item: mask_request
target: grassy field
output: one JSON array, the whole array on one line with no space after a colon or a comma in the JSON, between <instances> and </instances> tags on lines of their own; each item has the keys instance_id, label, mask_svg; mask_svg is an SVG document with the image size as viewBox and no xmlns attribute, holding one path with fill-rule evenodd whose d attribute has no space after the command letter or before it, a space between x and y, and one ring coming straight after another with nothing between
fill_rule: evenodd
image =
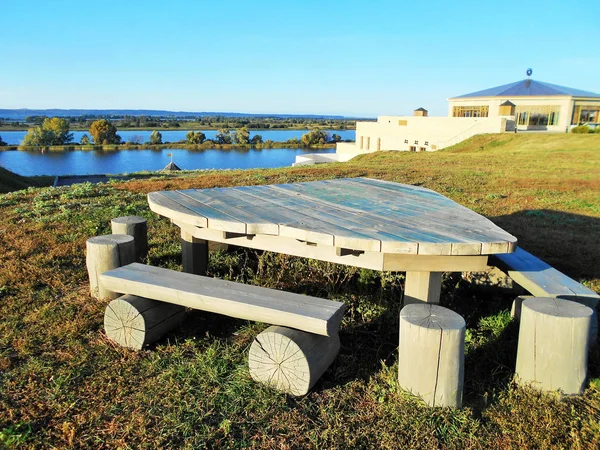
<instances>
[{"instance_id":1,"label":"grassy field","mask_svg":"<svg viewBox=\"0 0 600 450\"><path fill-rule=\"evenodd\" d=\"M43 176L37 177L23 177L0 167L0 194L6 193L18 190L26 189L30 187L39 187L52 185L54 177Z\"/></svg>"},{"instance_id":2,"label":"grassy field","mask_svg":"<svg viewBox=\"0 0 600 450\"><path fill-rule=\"evenodd\" d=\"M519 238L519 245L600 293L600 135L480 135L451 149L433 153L383 152L361 156L345 164L249 171L213 171L178 179L152 179L97 185L82 184L67 188L33 188L0 196L0 445L10 448L351 448L533 448L597 449L600 441L600 345L590 352L590 385L582 396L563 399L516 386L512 381L517 343L516 328L508 313L514 295L479 289L452 272L444 275L441 303L462 314L467 322L464 409L431 409L396 386L398 318L404 278L403 273L379 273L282 255L239 249L211 255L209 275L344 301L349 306L340 333L342 348L337 359L308 396L293 399L252 382L247 371L247 351L254 336L267 326L199 312L191 312L181 328L147 349L137 353L117 347L104 337L102 325L105 304L89 297L84 252L86 238L110 232L109 219L135 213L148 218L150 249L148 264L178 269L181 263L177 227L148 211L145 194L153 190L294 182L331 178L364 176L427 186L486 216Z\"/></svg>"}]
</instances>

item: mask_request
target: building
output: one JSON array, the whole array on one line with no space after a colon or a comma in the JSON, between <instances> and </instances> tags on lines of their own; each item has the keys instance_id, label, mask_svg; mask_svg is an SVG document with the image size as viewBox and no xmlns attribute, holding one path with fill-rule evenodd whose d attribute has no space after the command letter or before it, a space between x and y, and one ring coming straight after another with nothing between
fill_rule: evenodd
<instances>
[{"instance_id":1,"label":"building","mask_svg":"<svg viewBox=\"0 0 600 450\"><path fill-rule=\"evenodd\" d=\"M600 127L600 94L528 79L447 99L449 116L431 117L424 108L415 109L412 116L379 116L376 121L362 121L356 123L356 141L351 143L337 143L335 154L309 154L298 156L295 165L313 164L336 161L347 161L358 154L386 150L409 151L434 151L456 144L477 134L531 131L564 132L581 123Z\"/></svg>"},{"instance_id":2,"label":"building","mask_svg":"<svg viewBox=\"0 0 600 450\"><path fill-rule=\"evenodd\" d=\"M529 78L520 81L448 99L449 106L448 117L513 117L519 130L567 131L570 127L585 123L598 124L600 119L600 94L580 90L537 81Z\"/></svg>"},{"instance_id":3,"label":"building","mask_svg":"<svg viewBox=\"0 0 600 450\"><path fill-rule=\"evenodd\" d=\"M593 126L600 124L600 94L599 94L528 79L448 99L448 117L431 117L423 107L415 110L413 116L379 116L376 122L357 122L356 131L356 141L352 143L338 143L336 150L339 160L347 160L356 154L384 150L415 151L434 151L453 145L478 134L509 132L530 130L556 132L564 132L579 124L589 124Z\"/></svg>"}]
</instances>

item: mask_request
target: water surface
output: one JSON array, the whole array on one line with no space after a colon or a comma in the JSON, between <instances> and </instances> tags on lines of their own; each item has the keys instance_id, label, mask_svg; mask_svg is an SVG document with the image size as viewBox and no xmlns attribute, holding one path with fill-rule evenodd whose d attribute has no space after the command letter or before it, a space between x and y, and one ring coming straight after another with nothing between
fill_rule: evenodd
<instances>
[{"instance_id":1,"label":"water surface","mask_svg":"<svg viewBox=\"0 0 600 450\"><path fill-rule=\"evenodd\" d=\"M276 142L284 142L290 139L299 138L310 130L250 130L250 138L257 134L262 136L263 141L270 140ZM145 130L143 131L134 130L130 131L117 131L124 142L135 140L144 143L150 141L150 135L152 131ZM0 136L4 142L10 145L20 145L24 138L26 131L0 131ZM184 141L189 130L162 130L158 129L162 135L163 142L173 142ZM329 135L338 134L344 140L355 140L355 130L325 130ZM88 131L73 131L73 143L79 143L84 134L90 136ZM219 130L194 130L203 132L207 139L214 139Z\"/></svg>"},{"instance_id":2,"label":"water surface","mask_svg":"<svg viewBox=\"0 0 600 450\"><path fill-rule=\"evenodd\" d=\"M77 175L130 173L140 171L154 171L163 169L170 161L168 154L173 154L173 161L183 170L208 169L234 169L271 168L289 166L295 161L295 156L308 153L334 153L335 149L280 149L235 149L231 150L213 149L195 151L183 149L97 151L68 151L54 152L0 151L0 166L24 176L47 175Z\"/></svg>"}]
</instances>

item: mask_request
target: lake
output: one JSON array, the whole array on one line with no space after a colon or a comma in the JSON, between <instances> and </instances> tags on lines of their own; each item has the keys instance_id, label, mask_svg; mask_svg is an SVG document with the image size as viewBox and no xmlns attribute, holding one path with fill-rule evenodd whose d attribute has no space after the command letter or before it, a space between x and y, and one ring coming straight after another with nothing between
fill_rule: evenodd
<instances>
[{"instance_id":1,"label":"lake","mask_svg":"<svg viewBox=\"0 0 600 450\"><path fill-rule=\"evenodd\" d=\"M173 161L183 170L208 169L233 169L272 168L290 166L295 160L296 155L311 153L335 153L335 148L319 149L275 149L238 149L226 150L218 149L196 150L179 149L145 150L89 151L72 151L50 152L0 151L0 166L23 176L50 175L77 175L130 173L140 171L154 171L163 169L170 161L169 153L173 154Z\"/></svg>"},{"instance_id":2,"label":"lake","mask_svg":"<svg viewBox=\"0 0 600 450\"><path fill-rule=\"evenodd\" d=\"M262 135L263 141L270 140L276 142L284 142L290 139L299 138L310 130L250 130L250 138L257 134ZM152 131L144 131L133 130L131 131L117 131L124 143L129 141L138 136L141 143L148 142ZM3 141L10 145L20 145L27 131L0 131L0 135ZM186 139L186 135L190 130L160 130L163 142L178 142ZM324 130L331 135L338 134L344 140L355 141L355 130ZM78 144L84 134L90 135L88 131L73 131L73 142ZM195 130L204 133L207 139L214 139L215 135L218 134L218 130Z\"/></svg>"}]
</instances>

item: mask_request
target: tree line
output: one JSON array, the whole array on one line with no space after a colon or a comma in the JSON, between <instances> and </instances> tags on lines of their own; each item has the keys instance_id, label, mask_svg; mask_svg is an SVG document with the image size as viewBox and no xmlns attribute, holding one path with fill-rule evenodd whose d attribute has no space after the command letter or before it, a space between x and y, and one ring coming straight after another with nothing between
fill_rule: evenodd
<instances>
[{"instance_id":1,"label":"tree line","mask_svg":"<svg viewBox=\"0 0 600 450\"><path fill-rule=\"evenodd\" d=\"M183 127L194 128L235 129L243 128L254 129L264 129L309 128L318 127L342 130L355 128L355 120L338 118L286 117L233 117L217 115L211 116L179 116L175 117L155 116L110 116L83 115L81 116L66 116L61 118L69 122L72 128L80 130L89 128L93 122L102 119L108 120L119 128L179 128ZM29 125L41 126L48 117L41 115L34 115L25 117L25 123L15 122L10 122L13 126L20 127Z\"/></svg>"},{"instance_id":2,"label":"tree line","mask_svg":"<svg viewBox=\"0 0 600 450\"><path fill-rule=\"evenodd\" d=\"M70 131L70 123L66 118L53 117L46 118L38 125L29 128L24 138L22 145L26 147L41 147L67 145L73 143L73 135ZM248 126L237 129L221 128L213 140L207 139L205 134L200 131L189 131L186 136L186 143L198 145L207 142L212 142L216 144L232 144L244 146L263 144L263 139L261 135L257 134L251 137ZM117 145L122 143L122 138L117 134L118 128L108 119L99 119L91 122L89 129L89 136L85 133L80 140L80 145ZM330 136L327 132L320 130L312 130L305 134L300 138L288 139L285 143L308 147L340 142L342 137L336 134ZM148 144L155 145L163 144L162 135L157 129L151 132ZM138 142L127 142L133 144L141 144L141 136ZM4 144L0 136L0 145Z\"/></svg>"}]
</instances>

